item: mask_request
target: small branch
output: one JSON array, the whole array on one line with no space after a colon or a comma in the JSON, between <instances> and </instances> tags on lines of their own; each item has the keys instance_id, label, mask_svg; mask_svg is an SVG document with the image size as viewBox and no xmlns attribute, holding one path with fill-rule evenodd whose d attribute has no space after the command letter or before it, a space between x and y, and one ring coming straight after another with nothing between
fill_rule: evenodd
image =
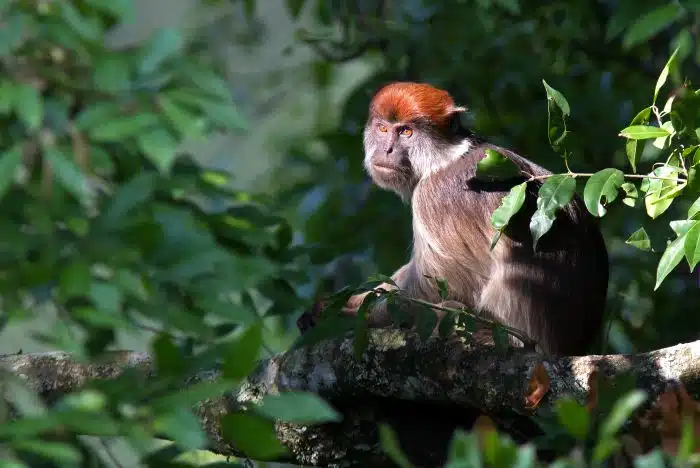
<instances>
[{"instance_id":1,"label":"small branch","mask_svg":"<svg viewBox=\"0 0 700 468\"><path fill-rule=\"evenodd\" d=\"M451 312L468 316L472 318L477 322L490 327L498 326L504 329L507 333L521 341L525 347L531 350L534 350L537 342L524 335L520 330L510 327L501 323L478 315L473 312L466 309L456 309L442 306L418 299L402 296L402 299L431 308L432 309L447 312Z\"/></svg>"},{"instance_id":2,"label":"small branch","mask_svg":"<svg viewBox=\"0 0 700 468\"><path fill-rule=\"evenodd\" d=\"M671 177L655 176L651 175L633 174L623 174L623 177L629 179L648 179L663 180L674 181L678 183L686 182L686 179L682 179ZM537 176L533 176L529 174L525 174L529 176L527 182L538 180L542 180L547 179L559 174L548 174ZM572 177L591 177L596 173L579 173L570 172L566 173Z\"/></svg>"}]
</instances>

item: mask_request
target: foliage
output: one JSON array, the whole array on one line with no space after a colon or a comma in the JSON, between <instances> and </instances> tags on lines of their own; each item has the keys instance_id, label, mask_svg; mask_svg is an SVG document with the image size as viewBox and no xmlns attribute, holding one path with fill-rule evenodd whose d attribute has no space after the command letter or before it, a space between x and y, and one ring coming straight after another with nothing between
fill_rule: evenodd
<instances>
[{"instance_id":1,"label":"foliage","mask_svg":"<svg viewBox=\"0 0 700 468\"><path fill-rule=\"evenodd\" d=\"M249 373L261 355L268 326L265 318L298 312L303 303L295 291L305 282L308 258L304 248L292 245L290 224L254 196L231 189L230 173L204 165L182 149L184 141L203 141L215 132L244 130L246 126L216 60L203 53L204 42L186 30L162 29L140 43L117 49L106 46L109 30L134 15L131 1L10 1L2 4L4 34L0 42L2 74L0 81L0 209L3 213L0 264L3 326L41 315L54 325L35 337L48 346L72 352L80 359L93 360L112 348L117 334L147 329L151 334L150 349L155 357L158 377L137 384L130 373L109 384L96 384L46 407L18 382L3 374L4 403L0 412L0 450L4 466L35 466L41 460L63 466L110 466L78 435L123 436L148 466L161 466L182 452L206 447L207 439L190 407L197 401L231 390ZM276 419L314 422L338 419L333 409L313 395L297 394L273 399L231 415L222 423L227 434L253 456L275 456L282 448L275 438L272 421ZM220 382L195 386L181 392L182 379L192 370L220 365L224 378ZM174 440L176 450L153 454L150 440L157 436Z\"/></svg>"},{"instance_id":2,"label":"foliage","mask_svg":"<svg viewBox=\"0 0 700 468\"><path fill-rule=\"evenodd\" d=\"M212 167L186 150L223 132L247 132L248 122L234 102L221 58L211 53L211 37L221 31L168 27L128 46L108 46L111 30L135 17L131 0L12 0L0 3L3 27L0 31L0 208L2 212L0 254L1 327L39 318L49 324L35 339L85 360L95 360L115 346L118 335L146 331L159 374L145 381L129 373L110 383L95 383L48 406L18 380L3 374L0 413L1 466L110 466L103 452L81 436L122 437L145 466L189 466L182 453L205 448L208 442L191 408L195 402L234 389L270 351L269 337L307 306L308 289L333 294L331 311L355 291L370 291L388 278L378 275L358 288L341 286L363 282L368 271L389 272L404 261L410 240L410 214L393 195L368 186L361 162L361 135L368 95L385 81L396 79L426 80L452 91L457 101L469 104L475 129L500 144L523 150L556 174L517 185L493 216L494 244L522 204L527 184L539 184L537 209L529 227L535 241L546 235L561 208L578 192L591 213L602 218L614 268L610 287L611 346L618 351L633 351L693 338L700 319L685 308L700 298L691 275L700 261L700 92L682 78L697 75L700 51L696 43L698 2L611 1L439 0L392 2L290 0L285 3L292 17L313 16L318 30L298 30L298 45L315 50L314 86L321 95L343 62L374 57L374 73L351 91L336 123L300 139L262 194L232 189L238 159L230 154L230 170ZM542 466L534 447L553 450L559 466L602 465L621 452L620 431L647 396L625 387L599 393L608 400L595 413L572 400L558 401L554 415L537 414L546 437L521 446L496 430L457 431L450 443L447 466ZM274 436L274 420L313 424L337 420L341 415L313 394L291 393L270 397L221 419L223 434L253 458L273 458L286 450ZM343 330L355 330L358 354L366 336L364 313L371 300L399 301L399 293L368 298L356 320L322 323L297 346ZM658 449L635 460L639 466L691 463L694 442L686 436L674 457ZM473 334L477 325L493 327L499 337L517 332L448 307L446 325ZM480 176L496 179L515 175L506 158L493 151L479 166ZM381 445L398 466L411 466L390 427L380 426ZM183 378L195 369L219 366L223 380L181 389ZM435 325L428 314L419 314L418 330L428 335ZM238 2L252 21L263 2ZM155 450L154 437L168 438L175 445ZM195 2L201 8L226 2ZM435 277L442 294L448 287Z\"/></svg>"}]
</instances>

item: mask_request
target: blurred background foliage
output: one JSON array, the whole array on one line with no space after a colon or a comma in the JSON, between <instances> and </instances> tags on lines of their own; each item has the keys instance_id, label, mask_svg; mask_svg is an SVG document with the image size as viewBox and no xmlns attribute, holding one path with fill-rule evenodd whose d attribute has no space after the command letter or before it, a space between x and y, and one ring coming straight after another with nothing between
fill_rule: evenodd
<instances>
[{"instance_id":1,"label":"blurred background foliage","mask_svg":"<svg viewBox=\"0 0 700 468\"><path fill-rule=\"evenodd\" d=\"M674 48L680 49L662 98L699 74L700 2L647 0L550 1L518 0L287 0L283 1L125 0L9 0L0 2L0 119L0 186L1 192L0 293L3 299L0 353L62 348L86 359L113 348L155 351L166 380L186 372L188 366L235 362L232 349L248 348L249 360L285 349L298 335L293 322L317 295L358 283L375 273L389 274L407 259L410 249L410 212L395 196L372 187L362 169L361 135L369 99L379 86L393 80L427 81L450 91L457 102L470 108L474 130L556 172L565 170L563 160L550 149L547 139L547 105L542 79L566 95L570 105L571 169L581 173L614 166L631 173L618 132L650 101L657 77ZM612 265L609 293L610 345L613 352L635 352L695 339L700 326L698 277L683 262L657 291L653 291L656 266L670 234L667 221L682 218L690 199L675 205L652 223L639 205L635 210L616 202L602 221ZM187 411L171 408L159 414L152 406L147 434L164 427L181 427L180 433L167 434L188 450L204 444ZM655 252L641 252L623 242L642 225L650 234ZM106 397L123 405L141 403L150 389L136 395L116 390ZM637 172L648 173L660 150L647 144ZM138 457L145 446L121 439L121 455ZM117 413L104 416L143 429L142 422ZM249 363L241 357L228 376L236 381ZM115 434L125 434L124 426L115 425Z\"/></svg>"}]
</instances>

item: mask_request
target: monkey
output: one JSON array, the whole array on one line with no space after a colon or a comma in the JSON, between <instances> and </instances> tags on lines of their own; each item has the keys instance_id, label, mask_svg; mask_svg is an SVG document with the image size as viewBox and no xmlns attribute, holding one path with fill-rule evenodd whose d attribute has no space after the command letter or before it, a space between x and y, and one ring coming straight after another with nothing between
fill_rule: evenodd
<instances>
[{"instance_id":1,"label":"monkey","mask_svg":"<svg viewBox=\"0 0 700 468\"><path fill-rule=\"evenodd\" d=\"M600 335L607 294L609 271L608 254L597 220L589 213L580 197L576 193L567 206L558 211L553 227L539 241L534 249L528 223L536 208L537 193L543 181L531 177L548 176L551 172L509 149L492 144L462 123L466 108L456 105L450 93L426 83L394 82L383 87L372 98L363 134L364 168L378 188L395 192L412 211L413 244L410 259L391 276L397 287L410 297L434 303L442 302L434 277L443 278L447 283L450 301L457 301L479 314L521 331L547 354L584 355ZM511 220L493 249L491 243L495 230L490 223L491 216L511 187L528 180L525 201L520 210ZM476 178L476 165L491 148L514 162L522 174L507 180L485 181ZM392 326L386 304L380 301L372 306L367 318L369 327ZM357 314L358 307L369 292L350 297L343 310L348 315ZM300 329L314 324L300 319ZM394 285L382 284L383 289L395 289Z\"/></svg>"}]
</instances>

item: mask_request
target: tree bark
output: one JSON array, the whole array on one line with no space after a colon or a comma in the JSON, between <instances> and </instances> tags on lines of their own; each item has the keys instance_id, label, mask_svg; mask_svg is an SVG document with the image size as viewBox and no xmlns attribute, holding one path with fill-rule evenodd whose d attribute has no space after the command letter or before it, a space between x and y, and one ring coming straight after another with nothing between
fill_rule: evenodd
<instances>
[{"instance_id":1,"label":"tree bark","mask_svg":"<svg viewBox=\"0 0 700 468\"><path fill-rule=\"evenodd\" d=\"M632 373L637 379L637 387L646 390L652 399L666 388L668 381L680 381L695 399L700 393L700 340L637 355L598 355L578 357L547 357L517 348L500 351L490 346L476 346L438 338L422 340L412 332L384 329L369 331L369 346L359 360L354 356L352 335L348 335L320 342L313 346L293 349L262 362L240 387L217 398L199 402L196 410L211 441L211 451L226 455L245 456L222 436L218 422L219 417L245 404L253 404L268 394L291 390L310 391L321 395L343 414L343 421L318 427L276 422L277 437L288 447L293 463L316 466L392 466L379 448L377 423L386 422L396 431L403 449L416 466L439 466L444 460L453 429L460 427L469 430L475 415L486 412L517 439L533 430L525 398L533 369L541 362L552 384L537 408L547 407L565 393L585 402L590 373L596 368L602 377ZM148 376L153 372L153 361L147 353L120 351L109 354L97 363L81 364L60 352L0 356L0 366L25 380L34 390L50 401L79 388L90 380L115 378L128 368L137 368ZM189 384L219 378L218 370L203 370L187 380Z\"/></svg>"}]
</instances>

